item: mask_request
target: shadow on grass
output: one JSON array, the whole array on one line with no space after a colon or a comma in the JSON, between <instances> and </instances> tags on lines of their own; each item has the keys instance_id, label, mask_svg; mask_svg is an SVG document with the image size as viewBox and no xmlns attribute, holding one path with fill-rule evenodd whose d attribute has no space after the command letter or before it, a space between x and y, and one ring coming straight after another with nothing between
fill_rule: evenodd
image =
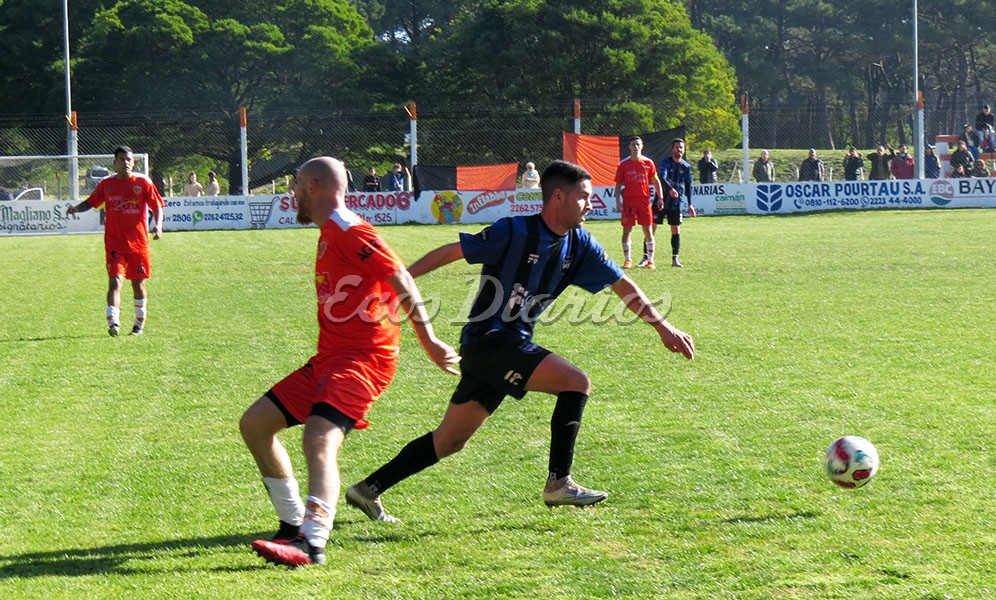
<instances>
[{"instance_id":1,"label":"shadow on grass","mask_svg":"<svg viewBox=\"0 0 996 600\"><path fill-rule=\"evenodd\" d=\"M136 543L77 549L62 549L44 552L31 552L13 555L0 555L0 571L0 579L25 578L53 576L89 576L97 574L112 574L123 575L149 573L149 567L136 565L136 561L145 562L179 555L193 557L217 553L217 548L244 548L248 552L250 540L269 535L262 533L255 537L243 534L202 538L195 538L149 543ZM226 570L255 570L255 568L233 568ZM171 564L170 571L176 571L175 566Z\"/></svg>"},{"instance_id":2,"label":"shadow on grass","mask_svg":"<svg viewBox=\"0 0 996 600\"><path fill-rule=\"evenodd\" d=\"M109 337L105 334L102 336L94 334L89 335L62 335L43 337L25 337L0 339L0 344L16 343L35 342L66 341L73 340L93 339L103 337Z\"/></svg>"},{"instance_id":3,"label":"shadow on grass","mask_svg":"<svg viewBox=\"0 0 996 600\"><path fill-rule=\"evenodd\" d=\"M733 517L725 519L721 522L729 524L750 523L757 523L788 520L816 518L820 514L812 511L799 511L799 512L784 514L775 514L755 516L747 516Z\"/></svg>"},{"instance_id":4,"label":"shadow on grass","mask_svg":"<svg viewBox=\"0 0 996 600\"><path fill-rule=\"evenodd\" d=\"M151 561L169 560L167 571L178 572L175 560L185 558L199 558L218 554L219 549L230 549L251 555L250 544L253 539L268 539L272 535L272 531L253 534L241 534L202 538L195 538L146 543L135 543L76 549L61 549L43 552L30 552L8 555L0 554L0 580L9 579L60 576L74 577L107 574L123 575L148 574L157 570L148 566ZM387 528L377 535L343 536L346 540L333 538L333 544L345 541L365 543L395 543L416 541L437 534L430 532L391 531ZM272 567L261 561L255 565L218 567L209 570L229 572L249 572ZM352 525L348 522L336 524L336 530ZM199 563L198 570L205 570L203 563Z\"/></svg>"}]
</instances>

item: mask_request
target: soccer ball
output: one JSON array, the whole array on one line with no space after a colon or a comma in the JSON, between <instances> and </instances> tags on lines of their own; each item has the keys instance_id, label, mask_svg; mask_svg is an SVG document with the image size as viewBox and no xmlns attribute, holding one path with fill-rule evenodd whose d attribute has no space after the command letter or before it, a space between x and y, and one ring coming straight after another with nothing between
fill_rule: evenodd
<instances>
[{"instance_id":1,"label":"soccer ball","mask_svg":"<svg viewBox=\"0 0 996 600\"><path fill-rule=\"evenodd\" d=\"M844 436L834 441L826 451L825 462L827 476L835 483L840 486L848 489L862 487L874 477L878 469L879 459L875 446L865 438L857 436Z\"/></svg>"}]
</instances>

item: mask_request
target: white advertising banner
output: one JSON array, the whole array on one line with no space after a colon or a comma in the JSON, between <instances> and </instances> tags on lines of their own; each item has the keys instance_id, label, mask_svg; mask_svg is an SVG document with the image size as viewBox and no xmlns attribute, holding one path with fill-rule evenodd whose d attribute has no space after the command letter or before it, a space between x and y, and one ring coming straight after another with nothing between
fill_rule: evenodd
<instances>
[{"instance_id":1,"label":"white advertising banner","mask_svg":"<svg viewBox=\"0 0 996 600\"><path fill-rule=\"evenodd\" d=\"M996 208L996 177L964 179L862 181L796 182L754 184L719 183L693 185L693 204L701 216L786 214L822 211L921 208ZM423 191L417 196L408 192L349 193L346 197L347 207L375 225L407 224L488 224L502 217L538 213L542 207L541 191L536 188L505 191ZM164 230L271 229L301 227L296 223L297 201L287 193L263 196L173 197L165 199ZM67 201L0 201L0 236L103 232L103 211L90 211L69 215L66 210L72 205ZM614 220L619 218L612 186L595 186L593 190L591 220Z\"/></svg>"}]
</instances>

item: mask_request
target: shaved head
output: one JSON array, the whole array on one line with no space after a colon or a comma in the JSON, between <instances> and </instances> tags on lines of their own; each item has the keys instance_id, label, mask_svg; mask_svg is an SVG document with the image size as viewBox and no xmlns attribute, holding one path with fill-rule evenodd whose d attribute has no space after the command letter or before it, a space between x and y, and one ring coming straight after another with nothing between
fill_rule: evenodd
<instances>
[{"instance_id":1,"label":"shaved head","mask_svg":"<svg viewBox=\"0 0 996 600\"><path fill-rule=\"evenodd\" d=\"M347 186L347 177L344 164L335 158L324 156L310 159L300 166L294 178L293 189L298 201L297 221L302 224L317 223L319 226L327 220L329 214L340 206L344 205L345 193Z\"/></svg>"}]
</instances>

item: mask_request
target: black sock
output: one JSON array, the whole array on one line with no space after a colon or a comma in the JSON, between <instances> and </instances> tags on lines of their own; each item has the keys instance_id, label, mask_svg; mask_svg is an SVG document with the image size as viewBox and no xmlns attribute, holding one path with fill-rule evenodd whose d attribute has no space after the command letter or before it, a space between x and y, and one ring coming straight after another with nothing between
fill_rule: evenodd
<instances>
[{"instance_id":1,"label":"black sock","mask_svg":"<svg viewBox=\"0 0 996 600\"><path fill-rule=\"evenodd\" d=\"M680 233L678 234L672 234L671 239L672 254L674 261L678 258L680 247Z\"/></svg>"},{"instance_id":2,"label":"black sock","mask_svg":"<svg viewBox=\"0 0 996 600\"><path fill-rule=\"evenodd\" d=\"M284 521L279 521L279 528L276 534L274 535L273 540L290 539L297 537L299 530L299 526L290 524Z\"/></svg>"},{"instance_id":3,"label":"black sock","mask_svg":"<svg viewBox=\"0 0 996 600\"><path fill-rule=\"evenodd\" d=\"M643 259L644 261L649 260L649 244L647 240L644 240L644 248Z\"/></svg>"},{"instance_id":4,"label":"black sock","mask_svg":"<svg viewBox=\"0 0 996 600\"><path fill-rule=\"evenodd\" d=\"M382 466L364 480L376 494L380 494L399 482L439 462L433 444L432 431L411 441L391 460Z\"/></svg>"},{"instance_id":5,"label":"black sock","mask_svg":"<svg viewBox=\"0 0 996 600\"><path fill-rule=\"evenodd\" d=\"M568 391L559 393L551 419L551 439L549 463L550 478L558 479L568 476L572 467L575 443L579 431L582 415L589 395L575 391Z\"/></svg>"}]
</instances>

